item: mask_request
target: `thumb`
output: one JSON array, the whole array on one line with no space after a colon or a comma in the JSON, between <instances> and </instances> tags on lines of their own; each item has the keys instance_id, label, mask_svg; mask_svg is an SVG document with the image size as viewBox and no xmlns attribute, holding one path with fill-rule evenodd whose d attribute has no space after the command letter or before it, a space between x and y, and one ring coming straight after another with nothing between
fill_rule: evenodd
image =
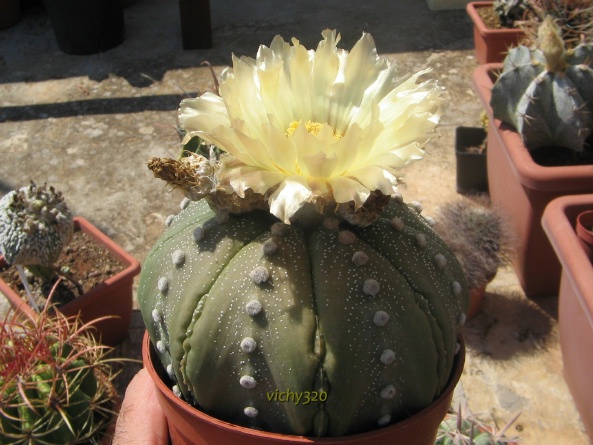
<instances>
[{"instance_id":1,"label":"thumb","mask_svg":"<svg viewBox=\"0 0 593 445\"><path fill-rule=\"evenodd\" d=\"M155 387L146 369L141 369L134 377L127 387L115 428L113 445L166 445L169 441L169 437L166 419L157 400Z\"/></svg>"}]
</instances>

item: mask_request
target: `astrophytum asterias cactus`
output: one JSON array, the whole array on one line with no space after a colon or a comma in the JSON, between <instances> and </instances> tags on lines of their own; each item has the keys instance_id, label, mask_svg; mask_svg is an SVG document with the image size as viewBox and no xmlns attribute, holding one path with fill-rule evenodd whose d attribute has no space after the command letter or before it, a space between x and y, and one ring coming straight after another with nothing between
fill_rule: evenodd
<instances>
[{"instance_id":1,"label":"astrophytum asterias cactus","mask_svg":"<svg viewBox=\"0 0 593 445\"><path fill-rule=\"evenodd\" d=\"M564 147L581 153L584 149L586 140L593 129L593 44L584 44L567 51L557 26L549 16L539 28L539 40L537 50L522 46L511 49L504 62L503 72L494 85L490 104L494 113L494 117L515 127L522 137L527 149L532 150L543 147Z\"/></svg>"},{"instance_id":2,"label":"astrophytum asterias cactus","mask_svg":"<svg viewBox=\"0 0 593 445\"><path fill-rule=\"evenodd\" d=\"M341 435L364 430L397 421L430 404L447 383L457 345L457 336L467 298L463 273L454 256L413 207L393 198L378 220L364 229L330 218L312 228L283 224L261 210L231 217L222 224L204 201L191 203L177 215L166 232L150 252L144 264L138 296L151 338L180 395L213 415L235 423L300 434ZM272 400L275 392L327 394L323 403L282 403Z\"/></svg>"},{"instance_id":3,"label":"astrophytum asterias cactus","mask_svg":"<svg viewBox=\"0 0 593 445\"><path fill-rule=\"evenodd\" d=\"M270 48L260 47L257 60L236 58L232 73L220 85L220 96L206 95L181 104L181 121L189 136L195 135L225 151L219 158L194 155L178 160L151 159L149 166L156 175L187 194L181 209L144 261L137 297L154 347L169 376L176 394L209 414L240 425L291 434L338 436L375 429L406 418L429 405L442 391L449 380L468 303L468 295L462 269L451 252L420 213L419 205L407 205L397 193L395 170L423 153L421 149L439 120L443 90L432 81L419 81L420 74L401 79L387 62L377 56L373 41L366 33L350 54L336 50L336 33L326 32L316 52L307 52L296 40L293 47L277 37Z\"/></svg>"}]
</instances>

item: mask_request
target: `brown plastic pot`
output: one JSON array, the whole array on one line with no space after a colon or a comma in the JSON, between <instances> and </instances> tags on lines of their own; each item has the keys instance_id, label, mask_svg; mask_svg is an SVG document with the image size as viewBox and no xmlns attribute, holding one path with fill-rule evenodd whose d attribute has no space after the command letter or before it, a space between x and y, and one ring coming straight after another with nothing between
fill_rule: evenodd
<instances>
[{"instance_id":1,"label":"brown plastic pot","mask_svg":"<svg viewBox=\"0 0 593 445\"><path fill-rule=\"evenodd\" d=\"M512 28L492 29L487 27L478 13L478 8L493 8L493 2L469 2L465 10L474 24L473 30L475 51L476 58L479 64L492 63L497 63L503 61L509 48L513 46L517 46L519 42L525 35L523 30Z\"/></svg>"},{"instance_id":2,"label":"brown plastic pot","mask_svg":"<svg viewBox=\"0 0 593 445\"><path fill-rule=\"evenodd\" d=\"M472 78L473 85L488 114L489 120L487 160L489 191L492 202L506 214L518 240L513 265L521 285L528 296L535 297L557 294L560 283L561 266L541 225L541 219L546 205L555 198L566 195L574 195L588 193L593 190L593 165L545 167L535 163L522 141L520 135L509 126L494 118L490 104L491 91L494 83L494 73L502 69L502 64L486 64L478 67L474 72Z\"/></svg>"},{"instance_id":3,"label":"brown plastic pot","mask_svg":"<svg viewBox=\"0 0 593 445\"><path fill-rule=\"evenodd\" d=\"M581 245L574 229L577 216L580 212L593 207L593 194L563 196L555 199L546 207L542 222L545 231L562 265L562 271L559 298L559 330L564 376L589 436L593 439L593 386L590 379L593 374L593 266Z\"/></svg>"},{"instance_id":4,"label":"brown plastic pot","mask_svg":"<svg viewBox=\"0 0 593 445\"><path fill-rule=\"evenodd\" d=\"M157 398L167 418L172 445L265 445L292 444L310 444L315 443L331 445L345 444L350 445L402 444L409 445L433 445L435 440L439 424L445 416L451 403L454 389L461 376L465 358L465 349L462 339L460 351L454 362L454 368L449 383L441 395L428 407L403 421L371 432L336 438L320 438L285 435L250 429L219 420L206 414L191 406L176 396L163 380L166 375L154 351L147 331L144 336L142 349L144 365L155 383Z\"/></svg>"},{"instance_id":5,"label":"brown plastic pot","mask_svg":"<svg viewBox=\"0 0 593 445\"><path fill-rule=\"evenodd\" d=\"M102 317L110 317L94 323L96 336L106 345L115 345L127 337L131 320L133 305L133 294L132 289L134 276L140 272L140 266L139 262L83 217L74 217L75 228L80 228L84 233L97 243L102 245L111 253L114 258L124 265L125 269L96 286L88 292L59 308L60 312L67 316L73 316L80 315L82 322L87 323ZM13 308L34 317L36 313L25 301L22 297L9 287L7 283L0 279L0 292L5 295ZM6 261L0 255L0 267L6 266Z\"/></svg>"}]
</instances>

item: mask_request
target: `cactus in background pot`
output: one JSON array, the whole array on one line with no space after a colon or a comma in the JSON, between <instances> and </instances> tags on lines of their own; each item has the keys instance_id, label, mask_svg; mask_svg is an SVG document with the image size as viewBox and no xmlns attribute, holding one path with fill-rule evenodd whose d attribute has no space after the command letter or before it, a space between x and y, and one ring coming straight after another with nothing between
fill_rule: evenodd
<instances>
[{"instance_id":1,"label":"cactus in background pot","mask_svg":"<svg viewBox=\"0 0 593 445\"><path fill-rule=\"evenodd\" d=\"M137 297L150 337L178 395L209 414L232 423L286 434L341 436L375 429L402 420L431 404L449 381L469 298L461 266L421 213L419 204L406 204L397 193L397 169L422 155L421 146L430 138L442 112L443 90L432 80L420 80L426 71L402 79L392 64L377 56L373 39L366 33L349 53L337 49L339 34L326 30L316 51L308 51L294 39L293 46L277 36L269 47L261 46L256 59L234 58L233 70L221 81L220 96L209 93L181 103L180 118L188 140L196 135L224 152L219 156L192 155L179 159L151 159L149 166L154 174L187 194L180 213L168 220L168 228L145 258Z\"/></svg>"},{"instance_id":2,"label":"cactus in background pot","mask_svg":"<svg viewBox=\"0 0 593 445\"><path fill-rule=\"evenodd\" d=\"M466 403L464 406L460 406L455 410L450 411L440 425L436 440L434 445L495 445L516 444L520 441L518 437L507 437L506 433L517 419L521 413L517 414L500 429L495 425L490 424L483 421L469 410L469 408Z\"/></svg>"},{"instance_id":3,"label":"cactus in background pot","mask_svg":"<svg viewBox=\"0 0 593 445\"><path fill-rule=\"evenodd\" d=\"M560 30L551 17L547 17L539 29L539 47L533 50L524 46L511 49L504 62L503 72L497 80L492 91L491 104L494 117L515 127L521 135L528 150L532 151L542 147L554 146L568 148L580 154L585 148L585 142L593 128L593 44L584 44L567 51L560 35Z\"/></svg>"},{"instance_id":4,"label":"cactus in background pot","mask_svg":"<svg viewBox=\"0 0 593 445\"><path fill-rule=\"evenodd\" d=\"M524 30L526 37L524 41L525 45L530 46L538 41L538 28L541 24L549 15L559 27L561 37L565 44L567 49L572 49L580 44L593 43L593 3L589 0L532 0L528 2L529 13L522 19L516 22L516 26Z\"/></svg>"},{"instance_id":5,"label":"cactus in background pot","mask_svg":"<svg viewBox=\"0 0 593 445\"><path fill-rule=\"evenodd\" d=\"M468 286L470 290L485 286L494 278L499 268L509 264L513 253L513 247L516 241L508 222L503 214L496 209L491 207L486 197L475 196L470 199L462 199L442 204L437 210L435 230L447 244L455 254L463 268Z\"/></svg>"},{"instance_id":6,"label":"cactus in background pot","mask_svg":"<svg viewBox=\"0 0 593 445\"><path fill-rule=\"evenodd\" d=\"M495 0L493 3L493 7L494 11L498 17L501 25L506 28L513 28L515 22L524 18L527 11L529 11L529 1L525 0Z\"/></svg>"},{"instance_id":7,"label":"cactus in background pot","mask_svg":"<svg viewBox=\"0 0 593 445\"><path fill-rule=\"evenodd\" d=\"M48 316L47 308L34 319L19 320L16 315L7 315L0 325L0 443L5 444L98 444L107 432L108 427L114 418L114 399L116 395L112 382L114 376L106 356L109 348L97 345L88 331L89 325L81 326L78 320L69 320L59 313Z\"/></svg>"},{"instance_id":8,"label":"cactus in background pot","mask_svg":"<svg viewBox=\"0 0 593 445\"><path fill-rule=\"evenodd\" d=\"M48 281L59 272L54 266L63 248L67 245L71 238L74 230L73 218L61 194L52 187L45 185L38 187L34 182L30 185L7 193L0 201L0 252L4 257L7 263L16 265L28 295L31 305L38 310L36 302L31 294L23 267L32 273Z\"/></svg>"},{"instance_id":9,"label":"cactus in background pot","mask_svg":"<svg viewBox=\"0 0 593 445\"><path fill-rule=\"evenodd\" d=\"M30 185L8 193L0 201L0 250L9 264L19 264L29 266L51 267L58 257L63 247L69 242L74 229L72 215L63 199L62 194L51 187L44 185L39 187L32 183Z\"/></svg>"}]
</instances>

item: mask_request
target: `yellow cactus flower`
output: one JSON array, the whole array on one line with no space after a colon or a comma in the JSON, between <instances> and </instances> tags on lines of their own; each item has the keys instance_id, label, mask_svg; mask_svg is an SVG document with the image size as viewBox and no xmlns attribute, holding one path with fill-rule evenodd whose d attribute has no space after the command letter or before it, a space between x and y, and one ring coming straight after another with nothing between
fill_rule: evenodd
<instances>
[{"instance_id":1,"label":"yellow cactus flower","mask_svg":"<svg viewBox=\"0 0 593 445\"><path fill-rule=\"evenodd\" d=\"M196 135L229 154L222 157L217 179L220 186L243 197L247 189L267 197L271 213L286 223L307 202L341 203L354 202L355 208L360 208L372 192L377 190L386 195L397 192L396 170L408 163L423 156L422 146L431 138L442 114L444 89L434 80L419 79L430 70L424 70L402 79L396 71L396 65L378 56L374 41L370 34L364 33L350 52L336 48L341 36L336 31L326 30L316 50L308 50L293 37L291 44L276 36L269 47L261 45L255 58L233 56L233 67L221 82L219 94L206 93L194 99L186 99L181 102L179 114L181 124L187 133L186 141Z\"/></svg>"}]
</instances>

